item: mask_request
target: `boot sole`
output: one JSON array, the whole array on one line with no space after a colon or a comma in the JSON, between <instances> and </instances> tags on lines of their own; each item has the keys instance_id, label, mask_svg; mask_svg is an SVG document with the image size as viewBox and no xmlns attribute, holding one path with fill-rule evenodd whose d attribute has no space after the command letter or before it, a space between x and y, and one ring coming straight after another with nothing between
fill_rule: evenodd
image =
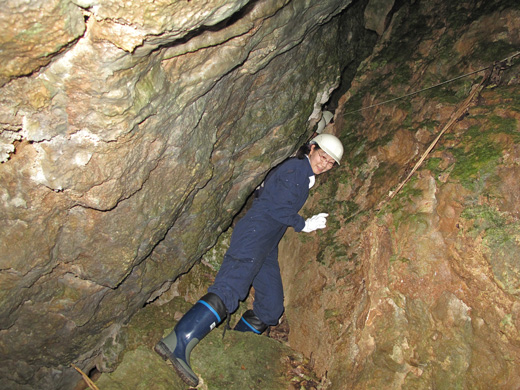
<instances>
[{"instance_id":1,"label":"boot sole","mask_svg":"<svg viewBox=\"0 0 520 390\"><path fill-rule=\"evenodd\" d=\"M198 378L193 378L185 369L181 364L169 350L166 346L161 340L154 346L154 350L164 361L168 360L172 363L173 367L177 374L184 382L190 386L195 387L197 386L199 381Z\"/></svg>"}]
</instances>

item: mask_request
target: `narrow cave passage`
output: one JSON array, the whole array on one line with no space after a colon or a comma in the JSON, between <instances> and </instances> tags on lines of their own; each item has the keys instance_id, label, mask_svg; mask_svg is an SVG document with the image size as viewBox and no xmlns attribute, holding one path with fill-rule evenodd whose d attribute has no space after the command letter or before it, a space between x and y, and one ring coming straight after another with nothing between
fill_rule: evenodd
<instances>
[{"instance_id":1,"label":"narrow cave passage","mask_svg":"<svg viewBox=\"0 0 520 390\"><path fill-rule=\"evenodd\" d=\"M206 335L191 352L191 365L202 389L453 389L520 389L519 228L519 123L520 6L514 0L473 1L329 0L320 2L232 1L191 2L32 2L23 6L9 2L0 13L5 33L0 39L0 184L2 224L0 282L0 375L5 389L84 389L88 387L78 368L100 389L186 389L173 369L153 349L207 292L215 279L238 223L252 207L254 189L316 133L337 136L344 148L340 164L316 176L300 214L303 221L326 212L326 226L304 233L290 225L277 247L284 296L282 317L259 336L251 332L224 331L226 320ZM254 288L229 319L231 329L244 317L253 328L258 324L245 313L254 308ZM308 160L333 164L334 154L321 150ZM320 125L324 111L333 115Z\"/></svg>"}]
</instances>

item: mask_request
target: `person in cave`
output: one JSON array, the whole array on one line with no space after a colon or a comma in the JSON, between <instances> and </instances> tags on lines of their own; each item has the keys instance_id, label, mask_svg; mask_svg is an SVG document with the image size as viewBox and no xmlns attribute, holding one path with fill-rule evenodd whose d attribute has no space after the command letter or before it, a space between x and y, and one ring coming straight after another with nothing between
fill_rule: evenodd
<instances>
[{"instance_id":1,"label":"person in cave","mask_svg":"<svg viewBox=\"0 0 520 390\"><path fill-rule=\"evenodd\" d=\"M278 244L289 225L297 232L303 231L309 233L326 227L326 213L320 213L306 220L298 213L308 198L309 190L315 183L315 176L331 169L334 165L339 164L343 154L343 146L336 136L328 134L319 134L308 143L300 147L295 157L288 159L270 172L262 185L257 189L252 206L245 215L237 224L232 234L230 246L226 253L221 267L213 284L208 291L181 319L170 334L158 342L154 349L165 360L169 359L183 381L192 386L197 386L199 379L190 367L190 353L202 338L238 308L239 302L246 298L252 285L254 287L255 297L252 310L247 310L236 325L234 330L262 334L269 326L277 324L284 310L283 299L283 289L278 260Z\"/></svg>"}]
</instances>

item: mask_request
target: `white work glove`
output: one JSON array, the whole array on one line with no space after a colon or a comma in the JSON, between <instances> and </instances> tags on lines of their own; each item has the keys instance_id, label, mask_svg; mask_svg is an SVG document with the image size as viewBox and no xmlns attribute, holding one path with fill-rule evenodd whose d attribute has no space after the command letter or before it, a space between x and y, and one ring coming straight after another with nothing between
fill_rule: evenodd
<instances>
[{"instance_id":1,"label":"white work glove","mask_svg":"<svg viewBox=\"0 0 520 390\"><path fill-rule=\"evenodd\" d=\"M305 225L303 229L301 230L304 232L309 233L318 229L322 229L326 227L326 217L328 217L328 213L322 213L315 215L305 221Z\"/></svg>"}]
</instances>

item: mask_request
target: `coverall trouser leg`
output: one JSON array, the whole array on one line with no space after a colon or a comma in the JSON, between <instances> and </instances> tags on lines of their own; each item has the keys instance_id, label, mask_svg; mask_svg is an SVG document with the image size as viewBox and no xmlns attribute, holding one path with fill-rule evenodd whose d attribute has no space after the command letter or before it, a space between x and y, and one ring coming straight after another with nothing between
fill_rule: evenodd
<instances>
[{"instance_id":1,"label":"coverall trouser leg","mask_svg":"<svg viewBox=\"0 0 520 390\"><path fill-rule=\"evenodd\" d=\"M222 299L229 313L234 312L237 308L240 301L244 300L249 292L251 286L253 285L255 289L255 294L254 311L258 318L268 325L276 325L280 316L283 312L283 289L278 262L278 248L275 246L264 259L238 259L226 254L222 265L213 284L207 291L218 295Z\"/></svg>"},{"instance_id":2,"label":"coverall trouser leg","mask_svg":"<svg viewBox=\"0 0 520 390\"><path fill-rule=\"evenodd\" d=\"M253 281L253 286L255 290L255 299L253 305L254 314L267 325L276 325L284 310L284 300L283 287L278 260L278 249L276 246L269 254L265 260L263 265Z\"/></svg>"}]
</instances>

